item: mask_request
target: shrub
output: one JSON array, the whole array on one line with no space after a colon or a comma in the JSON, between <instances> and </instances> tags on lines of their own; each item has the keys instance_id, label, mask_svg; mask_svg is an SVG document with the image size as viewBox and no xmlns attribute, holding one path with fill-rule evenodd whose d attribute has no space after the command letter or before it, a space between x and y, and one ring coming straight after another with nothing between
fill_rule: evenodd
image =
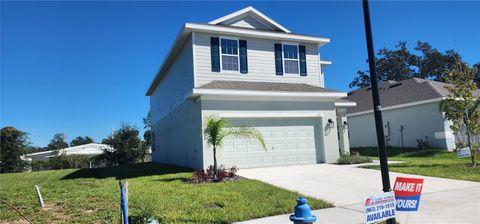
<instances>
[{"instance_id":1,"label":"shrub","mask_svg":"<svg viewBox=\"0 0 480 224\"><path fill-rule=\"evenodd\" d=\"M424 141L424 139L416 139L417 143L417 148L420 149L427 149L432 148L428 141L428 139L426 136Z\"/></svg>"},{"instance_id":2,"label":"shrub","mask_svg":"<svg viewBox=\"0 0 480 224\"><path fill-rule=\"evenodd\" d=\"M367 163L372 162L372 159L370 157L362 156L357 152L355 152L350 155L351 154L341 154L340 157L337 161L338 164L354 164Z\"/></svg>"},{"instance_id":3,"label":"shrub","mask_svg":"<svg viewBox=\"0 0 480 224\"><path fill-rule=\"evenodd\" d=\"M129 223L134 224L144 224L157 223L159 222L155 222L155 216L154 210L150 207L146 207L137 212L135 212L130 216L128 217Z\"/></svg>"},{"instance_id":4,"label":"shrub","mask_svg":"<svg viewBox=\"0 0 480 224\"><path fill-rule=\"evenodd\" d=\"M208 170L203 170L195 171L190 182L195 183L217 182L220 182L229 180L233 180L237 179L237 175L236 174L238 170L239 169L235 166L228 168L223 165L222 165L218 167L217 172L217 177L215 180L214 175L214 168L213 166L209 166Z\"/></svg>"},{"instance_id":5,"label":"shrub","mask_svg":"<svg viewBox=\"0 0 480 224\"><path fill-rule=\"evenodd\" d=\"M84 155L61 155L49 159L48 163L52 169L58 169L77 168L88 168L90 159L88 156Z\"/></svg>"},{"instance_id":6,"label":"shrub","mask_svg":"<svg viewBox=\"0 0 480 224\"><path fill-rule=\"evenodd\" d=\"M90 161L94 161L94 160L94 158L92 158L86 155L61 155L51 158L47 161L36 161L31 163L31 167L32 171L39 171L55 169L81 168L89 168L90 164ZM97 164L94 162L93 163L92 165L96 166Z\"/></svg>"},{"instance_id":7,"label":"shrub","mask_svg":"<svg viewBox=\"0 0 480 224\"><path fill-rule=\"evenodd\" d=\"M220 182L224 181L228 175L228 171L224 168L220 167L219 168L217 171L217 181Z\"/></svg>"},{"instance_id":8,"label":"shrub","mask_svg":"<svg viewBox=\"0 0 480 224\"><path fill-rule=\"evenodd\" d=\"M31 163L31 170L34 171L42 171L51 169L49 164L48 161L36 161Z\"/></svg>"},{"instance_id":9,"label":"shrub","mask_svg":"<svg viewBox=\"0 0 480 224\"><path fill-rule=\"evenodd\" d=\"M198 170L200 171L195 171L191 180L192 183L202 183L206 182L210 179L207 173L203 170Z\"/></svg>"},{"instance_id":10,"label":"shrub","mask_svg":"<svg viewBox=\"0 0 480 224\"><path fill-rule=\"evenodd\" d=\"M238 172L238 168L236 166L232 166L234 167L231 167L228 173L228 177L233 178L235 177L237 172Z\"/></svg>"}]
</instances>

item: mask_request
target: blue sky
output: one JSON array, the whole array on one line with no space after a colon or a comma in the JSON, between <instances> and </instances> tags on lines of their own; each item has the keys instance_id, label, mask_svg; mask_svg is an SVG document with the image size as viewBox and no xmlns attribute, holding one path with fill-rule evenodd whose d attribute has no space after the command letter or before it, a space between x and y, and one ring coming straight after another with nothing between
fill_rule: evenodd
<instances>
[{"instance_id":1,"label":"blue sky","mask_svg":"<svg viewBox=\"0 0 480 224\"><path fill-rule=\"evenodd\" d=\"M346 91L357 70L368 68L361 1L333 2L152 2L9 2L1 1L1 126L13 126L28 133L32 144L44 147L57 131L65 133L69 141L76 136L89 135L99 142L124 121L142 128L142 119L149 109L149 99L144 94L155 73L159 67L183 23L188 22L207 22L250 5L254 7L294 32L331 38L331 43L320 49L322 59L334 61L332 65L326 69L326 87ZM453 49L459 52L469 64L480 62L480 2L419 2L415 1L395 2L375 2L370 2L375 49L386 47L391 48L400 40L406 40L411 48L417 40L427 41L441 50Z\"/></svg>"}]
</instances>

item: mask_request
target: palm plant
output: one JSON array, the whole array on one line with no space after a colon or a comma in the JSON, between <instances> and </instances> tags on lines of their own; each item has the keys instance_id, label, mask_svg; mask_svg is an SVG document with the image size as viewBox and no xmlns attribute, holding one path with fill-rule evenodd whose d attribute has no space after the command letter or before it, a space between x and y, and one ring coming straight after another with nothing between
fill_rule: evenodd
<instances>
[{"instance_id":1,"label":"palm plant","mask_svg":"<svg viewBox=\"0 0 480 224\"><path fill-rule=\"evenodd\" d=\"M263 136L260 131L254 128L243 126L245 127L234 127L228 120L224 118L219 118L214 116L210 116L206 118L205 125L204 134L208 144L213 147L213 152L214 162L213 166L214 170L214 180L217 176L217 160L216 153L218 148L222 146L225 138L230 137L241 137L251 139L256 139L260 144L263 149L266 150L266 145Z\"/></svg>"}]
</instances>

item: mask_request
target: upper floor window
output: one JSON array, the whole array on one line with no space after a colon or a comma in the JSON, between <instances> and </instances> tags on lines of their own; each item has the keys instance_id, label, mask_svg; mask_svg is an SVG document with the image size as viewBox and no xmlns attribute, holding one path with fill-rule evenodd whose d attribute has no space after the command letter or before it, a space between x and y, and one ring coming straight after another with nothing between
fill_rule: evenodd
<instances>
[{"instance_id":1,"label":"upper floor window","mask_svg":"<svg viewBox=\"0 0 480 224\"><path fill-rule=\"evenodd\" d=\"M283 55L284 73L287 74L299 74L299 54L298 45L287 44L283 44Z\"/></svg>"},{"instance_id":2,"label":"upper floor window","mask_svg":"<svg viewBox=\"0 0 480 224\"><path fill-rule=\"evenodd\" d=\"M221 51L221 69L225 71L239 71L239 47L238 40L234 39L227 39L221 38L221 45L220 43Z\"/></svg>"}]
</instances>

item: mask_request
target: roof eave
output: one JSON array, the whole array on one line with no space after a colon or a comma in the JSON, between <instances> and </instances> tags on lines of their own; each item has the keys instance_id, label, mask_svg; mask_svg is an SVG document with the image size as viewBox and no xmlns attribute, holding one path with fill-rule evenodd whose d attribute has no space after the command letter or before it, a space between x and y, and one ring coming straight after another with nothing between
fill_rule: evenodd
<instances>
[{"instance_id":1,"label":"roof eave","mask_svg":"<svg viewBox=\"0 0 480 224\"><path fill-rule=\"evenodd\" d=\"M319 46L330 42L329 38L318 37L301 35L297 34L276 32L265 31L252 29L251 30L245 29L241 29L233 27L225 27L206 24L186 23L185 27L192 30L192 31L210 33L217 33L235 35L247 37L263 38L267 39L293 41L291 40L297 41L319 44Z\"/></svg>"},{"instance_id":2,"label":"roof eave","mask_svg":"<svg viewBox=\"0 0 480 224\"><path fill-rule=\"evenodd\" d=\"M291 31L281 25L272 19L262 13L251 6L249 6L245 8L232 13L217 19L209 22L209 24L219 24L226 21L233 19L242 15L250 12L256 14L257 16L271 24L273 26L282 31L287 33L291 33Z\"/></svg>"},{"instance_id":3,"label":"roof eave","mask_svg":"<svg viewBox=\"0 0 480 224\"><path fill-rule=\"evenodd\" d=\"M338 107L355 107L357 105L356 102L335 102L335 106Z\"/></svg>"},{"instance_id":4,"label":"roof eave","mask_svg":"<svg viewBox=\"0 0 480 224\"><path fill-rule=\"evenodd\" d=\"M382 107L380 110L382 111L386 111L396 109L402 108L415 106L425 104L442 101L443 100L447 98L445 97L439 97L435 98L424 100L407 103L405 103L389 106ZM356 116L366 114L375 112L372 110L374 109L368 109L370 110L365 110L348 113L347 116Z\"/></svg>"},{"instance_id":5,"label":"roof eave","mask_svg":"<svg viewBox=\"0 0 480 224\"><path fill-rule=\"evenodd\" d=\"M153 92L160 81L162 76L166 71L169 67L169 64L173 61L176 56L177 51L179 51L183 45L182 45L186 38L190 32L190 30L186 28L186 24L181 27L181 28L174 42L161 65L157 71L157 72L154 78L151 82L147 91L145 95L150 96Z\"/></svg>"},{"instance_id":6,"label":"roof eave","mask_svg":"<svg viewBox=\"0 0 480 224\"><path fill-rule=\"evenodd\" d=\"M233 96L252 96L275 97L281 97L304 98L316 98L333 99L331 100L339 99L344 97L348 94L344 92L298 92L276 91L272 91L242 90L220 89L204 89L194 88L190 94L187 98L195 98L199 96L206 95L210 95Z\"/></svg>"}]
</instances>

